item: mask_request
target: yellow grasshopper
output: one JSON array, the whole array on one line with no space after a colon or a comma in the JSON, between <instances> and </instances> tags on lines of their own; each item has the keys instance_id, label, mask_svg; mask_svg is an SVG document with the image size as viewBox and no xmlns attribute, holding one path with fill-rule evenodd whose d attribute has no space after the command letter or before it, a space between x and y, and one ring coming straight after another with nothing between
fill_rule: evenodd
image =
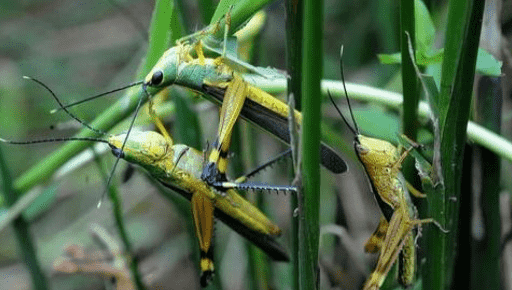
<instances>
[{"instance_id":1,"label":"yellow grasshopper","mask_svg":"<svg viewBox=\"0 0 512 290\"><path fill-rule=\"evenodd\" d=\"M289 114L289 108L287 104L258 88L250 84L228 64L227 57L209 58L204 55L202 42L199 40L190 44L180 40L178 44L165 52L143 81L133 84L142 84L143 90L149 96L153 96L171 85L179 85L199 93L209 100L221 106L220 117L217 136L213 144L213 149L209 157L209 161L203 171L201 178L211 184L226 180L227 156L231 141L232 129L239 116L255 124L274 135L286 143L290 142L287 118ZM336 152L322 143L321 148L321 162L326 168L335 173L344 173L347 169L346 164ZM298 111L294 111L295 118L300 127L302 120L302 114ZM165 136L165 129L159 126L161 133ZM209 27L204 30L209 34L213 28ZM78 102L67 105L67 107L86 101L82 100Z\"/></svg>"},{"instance_id":2,"label":"yellow grasshopper","mask_svg":"<svg viewBox=\"0 0 512 290\"><path fill-rule=\"evenodd\" d=\"M383 215L376 230L369 239L365 247L366 252L379 252L379 258L375 269L371 274L364 285L364 289L379 289L383 283L392 266L401 253L399 275L399 282L406 287L413 283L416 270L416 261L415 240L412 229L426 223L434 223L442 229L433 218L423 219L417 219L416 210L404 188L405 184L399 177L402 162L413 149L420 146L410 140L411 147L405 149L401 146L397 147L386 141L361 135L355 121L345 89L345 94L354 126L353 129L337 106L329 92L329 98L346 124L355 135L354 148L359 160L363 166L369 179L375 197ZM416 190L411 190L419 197L426 197Z\"/></svg>"},{"instance_id":3,"label":"yellow grasshopper","mask_svg":"<svg viewBox=\"0 0 512 290\"><path fill-rule=\"evenodd\" d=\"M157 132L139 132L133 134L125 144L124 149L120 151L127 134L116 135L109 138L109 143L115 156L122 158L129 162L145 168L148 172L165 186L177 192L191 201L195 227L201 250L201 285L206 286L211 279L214 270L212 253L213 215L217 217L240 234L265 251L269 256L278 261L289 261L285 250L279 245L275 239L281 232L277 225L273 223L257 208L238 194L234 189L219 189L219 186L210 186L200 178L204 162L204 154L195 149L182 144L170 145L167 139ZM293 191L293 187L262 186L263 189ZM243 184L238 187L247 188ZM228 183L231 187L233 183Z\"/></svg>"},{"instance_id":4,"label":"yellow grasshopper","mask_svg":"<svg viewBox=\"0 0 512 290\"><path fill-rule=\"evenodd\" d=\"M212 239L214 228L214 215L234 230L260 248L276 261L290 261L287 252L275 239L282 233L278 226L271 221L256 207L237 193L233 187L248 189L257 189L283 191L294 191L294 187L286 186L271 186L267 185L226 183L226 189L221 183L213 187L203 181L200 177L204 163L204 154L196 149L180 144L172 145L172 139L167 138L156 132L134 132L130 139L126 140L126 134L109 136L107 140L95 138L61 138L26 141L11 141L0 138L2 142L14 144L29 144L64 141L89 141L106 143L110 146L114 155L127 161L145 168L151 175L164 185L191 201L196 235L198 239L201 252L200 267L201 273L200 284L204 287L212 280L214 272ZM85 123L62 106L57 96L45 85L38 80L32 79L47 89L67 114L88 128L98 133L102 133ZM261 165L257 170L264 169ZM254 171L245 176L253 175Z\"/></svg>"}]
</instances>

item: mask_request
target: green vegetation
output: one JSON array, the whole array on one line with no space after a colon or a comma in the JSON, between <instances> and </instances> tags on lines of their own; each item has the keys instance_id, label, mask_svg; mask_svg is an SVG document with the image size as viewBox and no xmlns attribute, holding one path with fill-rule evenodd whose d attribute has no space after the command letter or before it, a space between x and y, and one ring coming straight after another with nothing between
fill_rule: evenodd
<instances>
[{"instance_id":1,"label":"green vegetation","mask_svg":"<svg viewBox=\"0 0 512 290\"><path fill-rule=\"evenodd\" d=\"M508 179L500 184L500 161L512 161L512 145L499 137L500 115L494 113L502 107L498 78L501 65L486 50L478 49L484 1L454 0L449 3L405 1L400 5L387 1L304 1L306 6L296 10L293 4L266 0L248 1L181 1L157 0L154 5L141 0L111 1L30 1L1 3L0 50L4 57L0 65L0 138L16 140L30 140L72 136L99 136L83 128L63 113L49 114L57 105L43 88L21 78L25 74L47 83L65 104L141 80L166 49L174 45L175 41L221 19L221 29L206 40L223 40L223 17L233 3L230 32L235 31L260 9L267 11L265 25L242 45L247 62L258 67L289 68L289 86L304 114L302 185L304 189L297 213L293 211L292 197L265 193L246 193L284 230L280 241L294 254L292 264L274 263L220 223L216 223L216 275L211 289L296 289L314 289L319 274L321 290L335 287L358 290L371 270L376 257L363 254L363 243L375 227L380 214L352 150L352 137L326 98L327 87L343 105L339 66L339 48L342 44L349 97L362 101L352 104L362 133L397 143L397 134L403 132L427 147L423 154L432 162L433 171L419 179L412 163L404 170L406 177L422 185L429 198L417 202L420 218L433 217L450 232L446 234L427 224L419 241L419 272L414 289L448 289L458 280L457 288L471 289L500 288L500 273L511 274L500 267L500 221L499 193L512 187ZM108 242L131 254L121 257L127 264L120 271L134 278L139 289L160 285L198 287L198 252L188 203L166 192L140 169L126 183L119 182L127 167L122 160L115 174L110 201L96 208L105 187L105 179L115 160L105 147L97 146L92 154L86 141L22 146L1 144L2 186L0 217L0 261L5 272L12 267L25 273L3 282L8 288L19 287L19 279L33 275L23 283L42 289L77 289L86 285L99 288L106 282L97 276L54 274L55 260L65 255L64 248L74 243L85 247L90 258ZM178 142L203 150L216 137L218 108L185 88L173 88L153 98L156 110ZM139 86L75 107L71 110L94 127L115 134L126 131L143 92ZM254 167L283 150L284 146L248 124L240 124L232 148L234 153L230 162L239 166L232 172ZM344 154L352 171L339 177L319 167L316 153L320 138ZM283 99L287 81L282 78L263 78L252 75L247 80ZM258 175L259 182L281 184L291 181L290 164ZM471 112L475 71L489 76L490 81L484 83L475 113ZM486 128L469 125L469 139L484 147L480 162L471 163L473 149L466 144L466 127L471 118ZM154 129L145 106L134 123L138 130ZM477 199L485 217L479 229L470 223L474 217L473 199ZM457 253L463 243L471 245L471 263L459 264ZM112 239L95 238L89 230L96 223L109 232ZM480 169L482 177L479 187L469 183ZM285 38L295 44L286 48L289 64L285 64ZM383 288L394 289L397 284L390 277ZM105 272L117 270L107 259ZM473 232L485 232L479 241L474 238ZM469 274L487 279L467 279ZM291 19L286 27L283 19Z\"/></svg>"}]
</instances>

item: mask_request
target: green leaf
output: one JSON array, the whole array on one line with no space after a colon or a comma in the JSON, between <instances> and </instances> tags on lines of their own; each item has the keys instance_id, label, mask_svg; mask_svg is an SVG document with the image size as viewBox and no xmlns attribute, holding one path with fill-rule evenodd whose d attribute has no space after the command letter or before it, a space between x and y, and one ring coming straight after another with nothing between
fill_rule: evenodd
<instances>
[{"instance_id":1,"label":"green leaf","mask_svg":"<svg viewBox=\"0 0 512 290\"><path fill-rule=\"evenodd\" d=\"M492 55L480 47L478 51L476 71L481 75L494 76L501 76L502 61L499 61ZM416 50L416 60L418 65L423 66L428 66L434 64L442 63L444 55L444 49L440 49L435 51L430 51L428 54L421 51ZM401 53L394 53L392 54L378 54L379 61L383 64L401 64Z\"/></svg>"},{"instance_id":2,"label":"green leaf","mask_svg":"<svg viewBox=\"0 0 512 290\"><path fill-rule=\"evenodd\" d=\"M401 54L399 51L398 53L388 54L379 54L377 55L379 60L382 64L401 64Z\"/></svg>"},{"instance_id":3,"label":"green leaf","mask_svg":"<svg viewBox=\"0 0 512 290\"><path fill-rule=\"evenodd\" d=\"M421 53L425 53L432 50L434 44L435 36L435 27L429 12L427 8L424 3L420 0L415 0L415 16L416 38L416 51Z\"/></svg>"},{"instance_id":4,"label":"green leaf","mask_svg":"<svg viewBox=\"0 0 512 290\"><path fill-rule=\"evenodd\" d=\"M496 77L501 76L501 73L502 61L499 61L496 59L489 53L485 50L479 47L477 59L476 69L479 74L490 76L494 76Z\"/></svg>"},{"instance_id":5,"label":"green leaf","mask_svg":"<svg viewBox=\"0 0 512 290\"><path fill-rule=\"evenodd\" d=\"M222 19L229 9L231 5L235 5L234 6L231 12L231 19L230 34L235 31L236 31L253 15L259 10L263 8L270 0L224 0L219 3L210 23L210 25L214 25L220 20L221 20L219 24L222 28L217 31L213 37L216 39L223 39L224 31L223 27L225 23L223 19Z\"/></svg>"},{"instance_id":6,"label":"green leaf","mask_svg":"<svg viewBox=\"0 0 512 290\"><path fill-rule=\"evenodd\" d=\"M352 109L357 122L363 134L371 136L377 138L387 140L396 140L396 136L400 133L400 124L396 116L392 116L376 106L369 106L365 108Z\"/></svg>"},{"instance_id":7,"label":"green leaf","mask_svg":"<svg viewBox=\"0 0 512 290\"><path fill-rule=\"evenodd\" d=\"M443 49L432 51L428 52L416 50L415 56L417 65L423 66L427 66L435 64L442 63L443 57ZM402 60L401 57L401 53L395 53L391 54L378 54L379 61L383 64L401 64Z\"/></svg>"},{"instance_id":8,"label":"green leaf","mask_svg":"<svg viewBox=\"0 0 512 290\"><path fill-rule=\"evenodd\" d=\"M156 63L163 53L169 46L171 37L171 24L175 15L174 2L169 0L160 0L156 2L152 17L150 28L150 39L146 56L146 60L138 76L138 78L145 76Z\"/></svg>"},{"instance_id":9,"label":"green leaf","mask_svg":"<svg viewBox=\"0 0 512 290\"><path fill-rule=\"evenodd\" d=\"M210 25L214 24L226 14L231 6L237 4L238 0L223 0L218 3L218 4L212 18L211 17Z\"/></svg>"},{"instance_id":10,"label":"green leaf","mask_svg":"<svg viewBox=\"0 0 512 290\"><path fill-rule=\"evenodd\" d=\"M430 65L442 63L443 59L443 49L438 49L440 50L422 51L417 51L416 54L416 60L418 65L423 66L430 66Z\"/></svg>"}]
</instances>

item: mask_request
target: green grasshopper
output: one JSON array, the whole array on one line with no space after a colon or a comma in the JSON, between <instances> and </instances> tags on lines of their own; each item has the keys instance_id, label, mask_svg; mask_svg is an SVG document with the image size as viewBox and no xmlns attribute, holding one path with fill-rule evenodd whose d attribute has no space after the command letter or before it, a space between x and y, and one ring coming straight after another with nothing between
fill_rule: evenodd
<instances>
[{"instance_id":1,"label":"green grasshopper","mask_svg":"<svg viewBox=\"0 0 512 290\"><path fill-rule=\"evenodd\" d=\"M354 129L348 122L337 106L329 92L330 99L345 123L355 135L354 148L359 160L363 166L369 179L375 197L383 215L376 230L369 239L365 247L366 252L380 252L376 267L367 280L363 289L379 289L383 283L392 266L401 254L399 266L399 282L406 287L410 286L414 280L416 269L416 257L415 242L413 231L415 227L428 223L434 223L442 230L441 226L432 218L418 220L416 210L408 194L404 189L404 184L399 177L401 165L411 150L420 146L407 138L411 146L404 150L402 146L398 148L386 141L361 135L355 121L345 88L345 94L354 126ZM341 68L343 85L343 69ZM415 190L411 193L419 193L419 191ZM426 197L420 193L418 197Z\"/></svg>"},{"instance_id":2,"label":"green grasshopper","mask_svg":"<svg viewBox=\"0 0 512 290\"><path fill-rule=\"evenodd\" d=\"M143 81L134 83L133 85L142 84L143 90L149 96L153 96L171 85L179 85L199 93L209 100L221 106L220 119L217 136L207 164L203 170L201 178L210 184L226 180L227 156L231 141L232 129L239 116L255 124L274 135L286 143L290 142L287 119L289 115L289 108L286 104L260 89L250 84L228 64L225 57L211 58L205 57L201 40L190 44L179 41L177 45L166 51ZM324 166L334 173L344 173L347 169L346 163L330 148L322 143L321 148L321 161ZM295 117L299 126L302 122L302 116L300 112L294 111ZM69 107L96 97L91 98L67 105ZM162 134L166 134L165 129L158 125ZM209 27L203 31L207 32L213 29ZM191 54L195 52L196 58Z\"/></svg>"},{"instance_id":3,"label":"green grasshopper","mask_svg":"<svg viewBox=\"0 0 512 290\"><path fill-rule=\"evenodd\" d=\"M234 187L249 189L257 189L283 191L294 191L294 187L284 186L272 186L252 184L242 184L226 183L226 188L221 184L214 187L209 185L200 178L204 162L204 154L196 149L180 144L173 145L169 139L156 132L134 132L130 139L126 140L127 134L109 136L108 140L93 138L62 138L27 141L11 141L0 138L2 142L14 144L30 144L61 141L90 141L106 143L110 146L114 155L127 161L145 168L151 175L164 185L191 201L196 235L199 242L201 253L200 267L201 273L200 284L204 287L212 280L214 272L212 239L214 227L214 215L234 230L260 248L276 261L290 261L287 252L275 239L282 233L278 226L268 219L260 210L238 194ZM102 133L83 122L63 107L70 116L88 128L98 133ZM58 98L49 88L38 80L31 79L45 87L62 107ZM246 176L253 175L254 171ZM264 168L260 166L257 170Z\"/></svg>"}]
</instances>

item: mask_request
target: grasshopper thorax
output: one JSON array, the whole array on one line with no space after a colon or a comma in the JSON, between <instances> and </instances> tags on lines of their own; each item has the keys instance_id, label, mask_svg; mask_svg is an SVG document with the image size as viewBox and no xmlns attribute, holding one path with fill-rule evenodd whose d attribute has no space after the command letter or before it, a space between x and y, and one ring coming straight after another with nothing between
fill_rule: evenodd
<instances>
[{"instance_id":1,"label":"grasshopper thorax","mask_svg":"<svg viewBox=\"0 0 512 290\"><path fill-rule=\"evenodd\" d=\"M137 161L138 164L152 164L164 158L168 153L171 145L167 141L162 135L156 132L151 131L149 132L136 132L131 134L129 139L126 140L127 134L123 134L111 136L108 141L114 155L117 156L121 155L122 158L132 162ZM119 148L123 148L122 152Z\"/></svg>"},{"instance_id":2,"label":"grasshopper thorax","mask_svg":"<svg viewBox=\"0 0 512 290\"><path fill-rule=\"evenodd\" d=\"M394 164L397 160L398 156L398 152L395 146L387 141L374 138L368 137L362 135L358 135L354 145L356 152L362 163L366 166L370 165L375 166L390 166Z\"/></svg>"}]
</instances>

